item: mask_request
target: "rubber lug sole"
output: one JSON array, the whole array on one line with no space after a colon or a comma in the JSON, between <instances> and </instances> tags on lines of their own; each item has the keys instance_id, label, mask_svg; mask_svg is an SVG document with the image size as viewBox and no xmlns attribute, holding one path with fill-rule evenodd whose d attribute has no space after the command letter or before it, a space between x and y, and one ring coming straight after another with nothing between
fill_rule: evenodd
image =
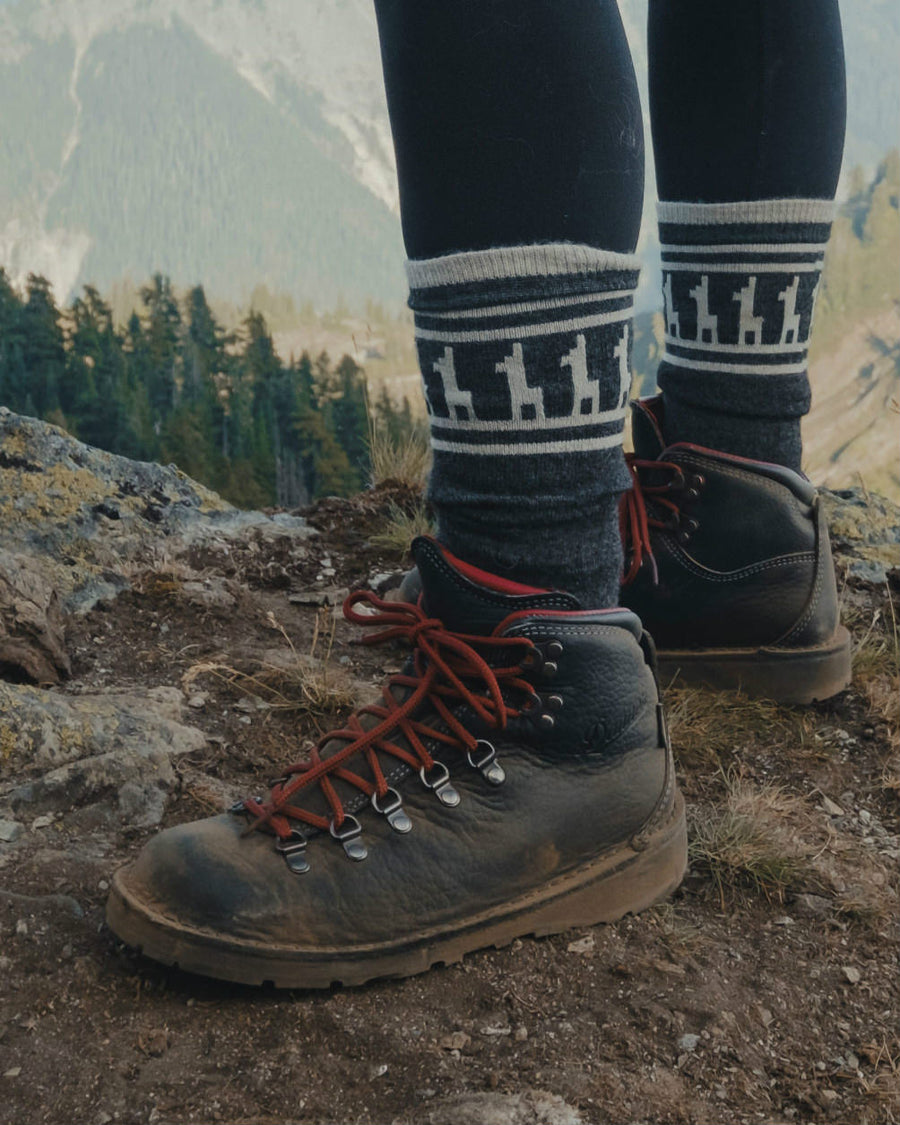
<instances>
[{"instance_id":1,"label":"rubber lug sole","mask_svg":"<svg viewBox=\"0 0 900 1125\"><path fill-rule=\"evenodd\" d=\"M279 988L328 988L335 984L352 986L387 977L401 978L420 973L439 963L453 963L474 950L505 945L516 938L530 935L543 936L618 919L628 913L636 913L671 894L681 882L688 862L684 802L677 793L671 816L636 847L626 843L533 893L462 922L456 927L380 945L332 949L288 947L228 939L218 934L180 927L175 920L157 914L128 894L126 870L115 875L107 907L107 922L118 938L154 960L193 973L249 985L271 984Z\"/></svg>"},{"instance_id":2,"label":"rubber lug sole","mask_svg":"<svg viewBox=\"0 0 900 1125\"><path fill-rule=\"evenodd\" d=\"M708 687L718 690L739 690L752 697L764 697L780 703L806 704L830 698L849 686L851 679L851 648L850 633L840 625L831 640L820 646L801 649L790 648L658 650L660 679L665 683L674 682Z\"/></svg>"}]
</instances>

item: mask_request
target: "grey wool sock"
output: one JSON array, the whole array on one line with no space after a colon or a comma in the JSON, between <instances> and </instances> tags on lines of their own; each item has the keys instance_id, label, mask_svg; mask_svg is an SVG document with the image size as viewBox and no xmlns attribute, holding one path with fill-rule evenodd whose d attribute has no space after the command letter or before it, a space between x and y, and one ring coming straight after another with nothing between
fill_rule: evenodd
<instances>
[{"instance_id":1,"label":"grey wool sock","mask_svg":"<svg viewBox=\"0 0 900 1125\"><path fill-rule=\"evenodd\" d=\"M665 349L657 377L665 401L667 440L689 442L724 452L801 469L800 418L808 412L810 403L807 356L814 309L833 211L833 202L808 198L717 203L659 202L658 210L666 326Z\"/></svg>"},{"instance_id":2,"label":"grey wool sock","mask_svg":"<svg viewBox=\"0 0 900 1125\"><path fill-rule=\"evenodd\" d=\"M511 581L574 593L587 609L617 605L621 558L617 517L618 495L631 486L621 449L630 382L631 319L639 266L635 257L573 244L550 244L474 251L407 263L418 354L425 387L434 457L429 496L438 518L438 537L457 557Z\"/></svg>"}]
</instances>

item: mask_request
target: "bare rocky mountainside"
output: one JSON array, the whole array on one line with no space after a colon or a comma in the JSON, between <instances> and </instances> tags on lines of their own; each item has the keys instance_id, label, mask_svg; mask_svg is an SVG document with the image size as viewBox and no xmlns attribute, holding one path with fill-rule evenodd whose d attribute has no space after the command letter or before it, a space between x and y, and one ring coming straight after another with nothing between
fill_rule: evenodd
<instances>
[{"instance_id":1,"label":"bare rocky mountainside","mask_svg":"<svg viewBox=\"0 0 900 1125\"><path fill-rule=\"evenodd\" d=\"M360 649L337 604L354 587L388 588L399 579L405 560L384 544L384 529L421 503L413 487L390 482L350 500L324 500L303 514L239 512L173 469L133 462L86 447L51 425L0 411L0 1118L14 1123L365 1122L477 1125L574 1125L607 1122L886 1122L898 1120L897 874L900 855L897 640L891 599L900 581L900 508L858 490L828 494L845 619L855 635L854 686L829 703L801 710L670 686L667 693L680 779L691 808L691 872L672 901L616 924L482 953L416 978L324 993L252 991L161 968L117 944L103 924L109 877L157 828L216 812L291 761L400 664L400 651Z\"/></svg>"}]
</instances>

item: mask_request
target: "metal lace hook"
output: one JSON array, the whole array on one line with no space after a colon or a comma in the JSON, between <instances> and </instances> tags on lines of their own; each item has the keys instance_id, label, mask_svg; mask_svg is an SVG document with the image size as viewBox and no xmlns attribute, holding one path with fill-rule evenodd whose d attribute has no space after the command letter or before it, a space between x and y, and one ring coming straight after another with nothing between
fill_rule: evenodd
<instances>
[{"instance_id":1,"label":"metal lace hook","mask_svg":"<svg viewBox=\"0 0 900 1125\"><path fill-rule=\"evenodd\" d=\"M374 810L385 817L391 828L402 834L408 833L412 828L412 821L402 806L402 798L397 790L389 787L383 797L379 799L377 792L372 794L370 802Z\"/></svg>"},{"instance_id":2,"label":"metal lace hook","mask_svg":"<svg viewBox=\"0 0 900 1125\"><path fill-rule=\"evenodd\" d=\"M497 760L496 750L492 743L486 740L478 740L475 748L467 752L467 759L470 766L479 771L490 784L497 786L501 785L506 779L505 771Z\"/></svg>"},{"instance_id":3,"label":"metal lace hook","mask_svg":"<svg viewBox=\"0 0 900 1125\"><path fill-rule=\"evenodd\" d=\"M307 841L305 836L299 829L292 829L290 837L277 840L276 849L284 858L290 870L296 874L304 874L310 870L310 865L305 855Z\"/></svg>"},{"instance_id":4,"label":"metal lace hook","mask_svg":"<svg viewBox=\"0 0 900 1125\"><path fill-rule=\"evenodd\" d=\"M443 805L449 807L456 807L460 802L460 795L450 783L450 776L449 771L445 765L438 761L434 761L430 769L420 767L419 774L421 779L426 788L433 791Z\"/></svg>"},{"instance_id":5,"label":"metal lace hook","mask_svg":"<svg viewBox=\"0 0 900 1125\"><path fill-rule=\"evenodd\" d=\"M328 830L332 837L341 843L347 856L351 859L358 862L367 859L368 851L361 839L361 826L353 815L346 815L340 829L337 828L333 819Z\"/></svg>"}]
</instances>

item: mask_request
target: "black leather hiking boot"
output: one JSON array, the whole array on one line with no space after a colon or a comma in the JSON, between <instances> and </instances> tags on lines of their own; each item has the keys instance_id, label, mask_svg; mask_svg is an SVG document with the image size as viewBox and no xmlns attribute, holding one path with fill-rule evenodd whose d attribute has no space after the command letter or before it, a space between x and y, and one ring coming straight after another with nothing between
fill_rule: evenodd
<instances>
[{"instance_id":1,"label":"black leather hiking boot","mask_svg":"<svg viewBox=\"0 0 900 1125\"><path fill-rule=\"evenodd\" d=\"M160 961L216 978L286 987L319 987L415 973L524 934L546 934L614 919L647 906L678 886L686 864L685 826L652 665L652 650L635 615L626 610L585 612L572 596L515 586L460 563L431 540L419 539L413 547L425 591L419 605L386 603L363 591L350 597L344 613L355 622L385 627L372 641L403 638L414 646L406 668L384 687L382 704L363 708L276 783L268 796L241 802L231 813L162 832L115 878L106 915L120 939Z\"/></svg>"},{"instance_id":2,"label":"black leather hiking boot","mask_svg":"<svg viewBox=\"0 0 900 1125\"><path fill-rule=\"evenodd\" d=\"M850 683L850 637L839 621L835 577L827 528L817 492L807 479L785 467L749 460L687 444L665 444L662 400L658 396L633 403L634 455L628 455L635 489L622 498L622 521L627 567L621 602L636 612L658 646L661 675L721 688L734 688L783 702L805 703L829 698Z\"/></svg>"}]
</instances>

